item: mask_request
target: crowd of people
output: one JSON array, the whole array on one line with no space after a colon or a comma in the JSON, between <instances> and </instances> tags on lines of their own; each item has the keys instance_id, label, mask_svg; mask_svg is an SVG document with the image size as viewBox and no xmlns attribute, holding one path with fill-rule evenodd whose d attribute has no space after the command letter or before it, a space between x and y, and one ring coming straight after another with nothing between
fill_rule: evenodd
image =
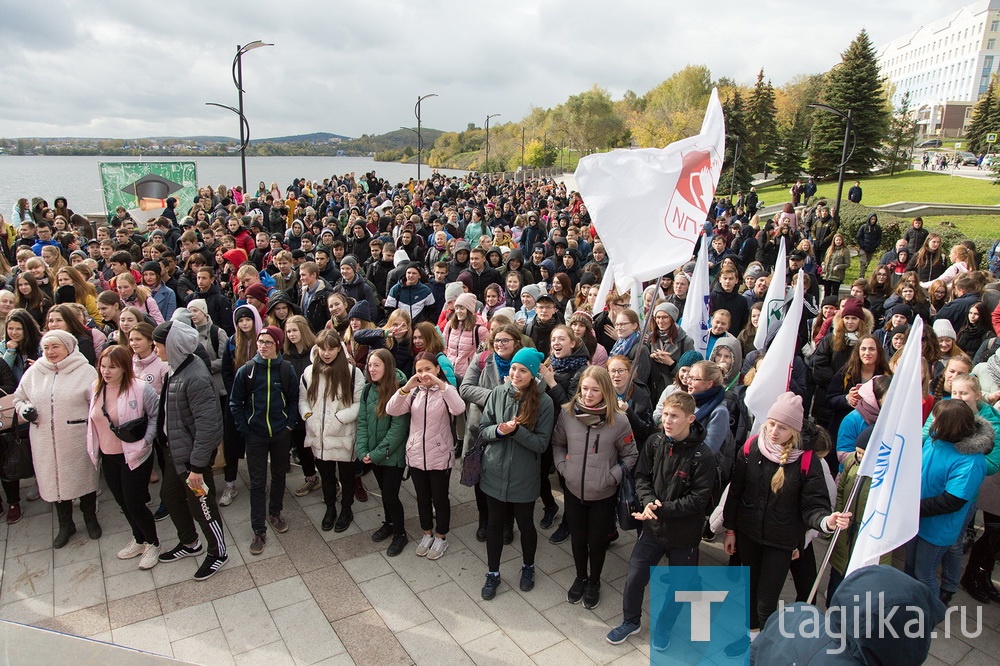
<instances>
[{"instance_id":1,"label":"crowd of people","mask_svg":"<svg viewBox=\"0 0 1000 666\"><path fill-rule=\"evenodd\" d=\"M827 597L832 598L844 576L867 491L846 506L864 453L895 365L917 315L929 322L923 333L925 441L920 533L906 549L905 571L947 604L960 584L980 602L1000 601L990 576L1000 547L1000 416L994 407L1000 399L1000 283L978 266L977 248L966 242L949 248L917 218L887 253L876 214L848 236L810 180L774 218L761 218L753 196L714 202L699 242L709 243L712 324L704 356L681 327L694 261L644 287L641 312L630 308L631 295L611 291L604 309L593 311L608 258L582 197L550 179L513 183L471 175L392 184L371 173L259 186L254 195L224 186L200 188L194 201L168 200L158 217L136 221L123 208L97 225L68 209L66 198L21 200L0 228L0 331L3 339L0 387L12 394L32 454L36 484L27 497L55 503L59 527L52 546L61 548L75 535L75 503L91 539L103 536L96 510L100 475L131 526L132 538L117 555L147 568L205 554L194 578L208 579L228 562L222 523L239 490L236 480L243 459L250 485L250 554L264 552L269 533L301 528L282 516L286 479L297 497L321 491L326 509L321 530L347 531L356 502L367 502L369 471L381 494L384 522L372 535L394 558L408 548L401 484L412 482L421 532L412 553L436 561L449 550L451 471L473 464L479 540L486 543L488 562L482 598L492 600L500 587L503 548L520 535L519 588L532 590L539 530L555 543L571 540L576 575L566 599L592 609L601 602L601 573L609 546L619 535L615 517L623 479L634 479L642 528L631 555L621 622L606 638L616 644L639 632L649 566L698 564L700 543L721 537L732 564L750 567L752 632L772 617L789 573L801 602L818 575L813 543L839 528ZM742 399L770 345L754 346L761 310L783 241L790 283L802 272L806 297L790 386L766 414L750 414ZM20 478L3 479L8 524L21 519ZM655 627L654 647L666 649L671 619ZM977 505L983 512L984 533L971 545ZM150 484L158 483L160 506L150 503ZM861 277L844 286L857 259ZM748 436L754 418L763 422L758 435ZM164 534L168 517L177 536Z\"/></svg>"}]
</instances>

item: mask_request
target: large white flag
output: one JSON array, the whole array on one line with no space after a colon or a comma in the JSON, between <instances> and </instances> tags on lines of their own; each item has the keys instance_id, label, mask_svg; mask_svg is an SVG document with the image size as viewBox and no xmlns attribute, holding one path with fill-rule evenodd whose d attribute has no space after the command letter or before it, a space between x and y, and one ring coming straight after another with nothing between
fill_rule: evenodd
<instances>
[{"instance_id":1,"label":"large white flag","mask_svg":"<svg viewBox=\"0 0 1000 666\"><path fill-rule=\"evenodd\" d=\"M770 332L776 330L781 321L784 302L786 294L787 268L785 239L782 235L775 267L763 303L757 331L754 340L754 346L757 350L762 349Z\"/></svg>"},{"instance_id":2,"label":"large white flag","mask_svg":"<svg viewBox=\"0 0 1000 666\"><path fill-rule=\"evenodd\" d=\"M922 455L922 364L921 343L924 324L921 318L917 317L909 334L899 363L886 395L858 470L858 483L862 482L861 477L872 477L863 518L855 515L851 520L860 520L853 553L845 577L860 568L877 564L880 557L907 543L917 534L919 527Z\"/></svg>"},{"instance_id":3,"label":"large white flag","mask_svg":"<svg viewBox=\"0 0 1000 666\"><path fill-rule=\"evenodd\" d=\"M609 268L614 267L617 281L630 276L640 280L654 279L677 268L689 260L698 236L702 230L720 177L725 150L725 125L717 91L713 90L700 133L695 136L675 142L662 149L619 150L587 156L581 159L575 173L576 182L609 257Z\"/></svg>"},{"instance_id":4,"label":"large white flag","mask_svg":"<svg viewBox=\"0 0 1000 666\"><path fill-rule=\"evenodd\" d=\"M791 372L802 313L804 297L803 274L800 269L789 308L782 318L779 311L779 328L760 365L755 374L752 382L746 391L744 401L747 408L754 417L752 433L758 433L769 410L781 394L789 390Z\"/></svg>"},{"instance_id":5,"label":"large white flag","mask_svg":"<svg viewBox=\"0 0 1000 666\"><path fill-rule=\"evenodd\" d=\"M701 243L693 274L687 295L681 323L682 329L694 340L694 350L705 356L710 332L710 284L707 249L709 244L707 235Z\"/></svg>"}]
</instances>

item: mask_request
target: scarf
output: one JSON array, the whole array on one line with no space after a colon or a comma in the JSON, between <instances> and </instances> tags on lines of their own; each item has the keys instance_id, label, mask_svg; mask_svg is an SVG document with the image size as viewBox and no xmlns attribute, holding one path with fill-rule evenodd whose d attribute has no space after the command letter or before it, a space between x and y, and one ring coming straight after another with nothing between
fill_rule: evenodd
<instances>
[{"instance_id":1,"label":"scarf","mask_svg":"<svg viewBox=\"0 0 1000 666\"><path fill-rule=\"evenodd\" d=\"M576 418L584 425L588 428L601 425L605 419L607 407L604 401L592 408L587 407L579 398L574 404L573 411Z\"/></svg>"},{"instance_id":2,"label":"scarf","mask_svg":"<svg viewBox=\"0 0 1000 666\"><path fill-rule=\"evenodd\" d=\"M781 465L781 457L784 447L776 445L767 438L762 429L757 438L757 442L758 448L762 455L769 460L777 464ZM785 464L795 463L801 456L803 452L801 449L792 449L789 453Z\"/></svg>"},{"instance_id":3,"label":"scarf","mask_svg":"<svg viewBox=\"0 0 1000 666\"><path fill-rule=\"evenodd\" d=\"M572 374L589 363L589 358L585 355L574 355L563 358L559 358L553 355L550 358L550 364L554 372L561 373Z\"/></svg>"},{"instance_id":4,"label":"scarf","mask_svg":"<svg viewBox=\"0 0 1000 666\"><path fill-rule=\"evenodd\" d=\"M610 352L609 357L617 355L627 356L631 351L638 340L640 333L637 331L625 338L621 338L615 342Z\"/></svg>"},{"instance_id":5,"label":"scarf","mask_svg":"<svg viewBox=\"0 0 1000 666\"><path fill-rule=\"evenodd\" d=\"M860 401L857 407L857 411L861 414L865 421L869 425L873 425L877 419L880 409L878 402L874 393L873 384L872 380L862 384L859 390Z\"/></svg>"},{"instance_id":6,"label":"scarf","mask_svg":"<svg viewBox=\"0 0 1000 666\"><path fill-rule=\"evenodd\" d=\"M717 386L693 395L696 402L696 410L695 415L698 422L703 423L710 415L714 409L724 401L725 395L725 389L721 386Z\"/></svg>"},{"instance_id":7,"label":"scarf","mask_svg":"<svg viewBox=\"0 0 1000 666\"><path fill-rule=\"evenodd\" d=\"M499 354L494 354L495 364L499 376L501 380L505 379L509 374L510 366L511 368L512 359L503 359Z\"/></svg>"}]
</instances>

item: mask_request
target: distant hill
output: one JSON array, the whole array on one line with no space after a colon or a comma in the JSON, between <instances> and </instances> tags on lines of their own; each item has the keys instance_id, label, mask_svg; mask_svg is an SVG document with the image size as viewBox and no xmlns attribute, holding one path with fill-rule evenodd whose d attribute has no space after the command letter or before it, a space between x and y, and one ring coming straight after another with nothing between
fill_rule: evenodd
<instances>
[{"instance_id":1,"label":"distant hill","mask_svg":"<svg viewBox=\"0 0 1000 666\"><path fill-rule=\"evenodd\" d=\"M398 129L393 131L378 135L363 135L358 138L342 142L339 147L349 154L365 154L389 151L402 151L408 148L416 150L417 146L417 136L414 130ZM430 128L421 128L421 135L425 152L429 151L438 137L445 132Z\"/></svg>"},{"instance_id":2,"label":"distant hill","mask_svg":"<svg viewBox=\"0 0 1000 666\"><path fill-rule=\"evenodd\" d=\"M324 132L313 132L315 133L257 139L252 139L250 143L300 143L304 142L325 143L335 139L341 141L350 140L350 137L342 135Z\"/></svg>"}]
</instances>

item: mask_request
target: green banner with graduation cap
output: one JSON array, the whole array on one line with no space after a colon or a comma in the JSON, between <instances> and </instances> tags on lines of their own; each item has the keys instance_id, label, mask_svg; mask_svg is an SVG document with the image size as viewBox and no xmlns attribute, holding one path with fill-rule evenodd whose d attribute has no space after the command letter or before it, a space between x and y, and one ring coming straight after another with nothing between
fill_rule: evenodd
<instances>
[{"instance_id":1,"label":"green banner with graduation cap","mask_svg":"<svg viewBox=\"0 0 1000 666\"><path fill-rule=\"evenodd\" d=\"M183 161L165 162L107 162L99 163L102 189L109 223L120 205L137 221L139 229L144 229L147 222L160 216L167 204L167 198L177 198L179 211L186 212L197 194L196 163Z\"/></svg>"}]
</instances>

